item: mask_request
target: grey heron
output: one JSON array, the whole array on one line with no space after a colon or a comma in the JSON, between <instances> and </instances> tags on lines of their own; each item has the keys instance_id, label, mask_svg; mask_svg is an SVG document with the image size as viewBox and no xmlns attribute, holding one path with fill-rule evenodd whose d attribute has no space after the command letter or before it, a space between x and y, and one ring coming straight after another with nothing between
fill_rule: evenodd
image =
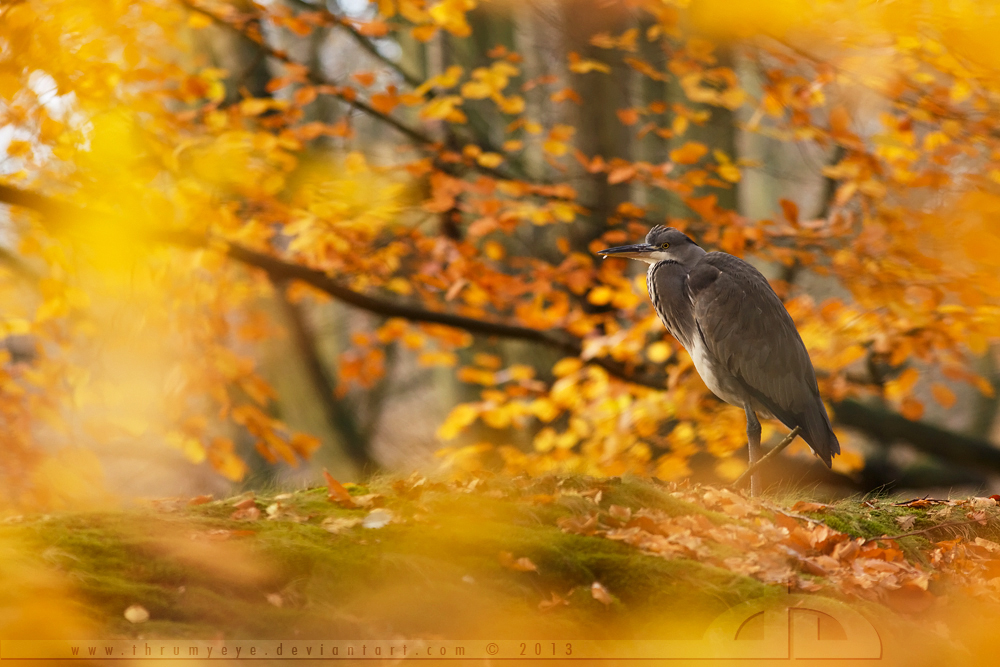
<instances>
[{"instance_id":1,"label":"grey heron","mask_svg":"<svg viewBox=\"0 0 1000 667\"><path fill-rule=\"evenodd\" d=\"M792 319L764 276L748 262L724 252L707 252L676 228L657 226L650 230L644 243L610 248L598 252L603 256L635 259L648 263L647 286L655 310L665 327L689 353L696 369L710 390L722 400L745 410L750 464L754 464L761 456L759 416L776 418L791 429L800 427L800 435L829 468L840 447L818 389L814 367ZM760 494L760 477L751 475L751 495Z\"/></svg>"}]
</instances>

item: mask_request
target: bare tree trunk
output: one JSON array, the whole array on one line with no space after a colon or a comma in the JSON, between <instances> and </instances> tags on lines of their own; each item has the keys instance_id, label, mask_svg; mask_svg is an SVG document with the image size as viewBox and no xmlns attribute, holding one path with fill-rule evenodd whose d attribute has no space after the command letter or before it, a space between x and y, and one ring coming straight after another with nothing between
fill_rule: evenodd
<instances>
[{"instance_id":1,"label":"bare tree trunk","mask_svg":"<svg viewBox=\"0 0 1000 667\"><path fill-rule=\"evenodd\" d=\"M318 352L315 337L308 324L300 306L291 302L286 295L286 283L279 283L276 287L279 301L289 323L294 344L301 357L313 386L318 402L322 408L332 434L340 440L344 451L363 474L370 474L379 468L378 463L371 457L370 448L371 429L361 427L356 411L335 396L336 383Z\"/></svg>"},{"instance_id":2,"label":"bare tree trunk","mask_svg":"<svg viewBox=\"0 0 1000 667\"><path fill-rule=\"evenodd\" d=\"M631 159L631 131L618 119L617 110L631 106L628 84L631 75L620 51L600 49L589 42L597 32L619 33L627 28L631 19L625 3L611 3L601 0L568 0L562 4L566 53L576 52L583 58L606 62L611 68L611 74L595 72L571 74L571 85L583 102L576 109L576 146L589 158L601 155L606 161L615 158ZM592 211L588 223L574 225L570 240L573 248L585 252L590 242L606 230L608 219L613 216L618 206L629 199L629 186L625 184L609 184L606 173L582 174L579 188L581 199Z\"/></svg>"}]
</instances>

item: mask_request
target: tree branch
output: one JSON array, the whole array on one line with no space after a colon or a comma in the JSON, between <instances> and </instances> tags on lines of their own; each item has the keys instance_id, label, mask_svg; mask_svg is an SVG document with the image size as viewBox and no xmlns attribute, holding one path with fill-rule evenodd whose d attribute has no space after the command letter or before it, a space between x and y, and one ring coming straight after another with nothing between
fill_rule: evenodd
<instances>
[{"instance_id":1,"label":"tree branch","mask_svg":"<svg viewBox=\"0 0 1000 667\"><path fill-rule=\"evenodd\" d=\"M800 427L796 426L783 440L760 459L748 467L732 484L733 488L738 488L767 462L771 460L792 443L800 431Z\"/></svg>"},{"instance_id":2,"label":"tree branch","mask_svg":"<svg viewBox=\"0 0 1000 667\"><path fill-rule=\"evenodd\" d=\"M417 144L429 148L441 143L429 135L413 127L386 113L379 111L353 94L353 89L344 88L308 69L306 76L310 83L317 86L326 86L334 90L323 91L373 118L389 125ZM176 0L190 10L205 16L218 25L237 32L256 43L270 57L290 65L302 66L286 53L269 45L259 36L199 6L192 0ZM518 180L512 175L499 167L485 167L473 161L468 168L476 172L501 180ZM457 164L438 163L438 168L447 173L454 174ZM488 145L479 147L486 151L496 152L494 147ZM560 197L552 195L539 195L546 198L560 199ZM536 180L535 185L545 185ZM351 89L352 93L347 93L343 91Z\"/></svg>"},{"instance_id":3,"label":"tree branch","mask_svg":"<svg viewBox=\"0 0 1000 667\"><path fill-rule=\"evenodd\" d=\"M833 405L837 423L864 431L887 444L900 440L904 440L920 451L953 463L974 468L987 468L1000 471L1000 449L984 440L949 431L927 423L912 421L894 412L865 405L854 400L844 400Z\"/></svg>"},{"instance_id":4,"label":"tree branch","mask_svg":"<svg viewBox=\"0 0 1000 667\"><path fill-rule=\"evenodd\" d=\"M416 143L429 146L437 143L432 137L412 127L389 115L378 110L354 96L341 91L335 82L326 79L310 71L306 74L310 82L314 85L329 86L335 88L330 94L352 107L389 125ZM257 43L264 52L271 57L284 63L292 65L300 65L283 51L274 48L265 42L261 37L250 32L199 6L191 0L176 0L190 10L208 18L218 25L238 32Z\"/></svg>"},{"instance_id":5,"label":"tree branch","mask_svg":"<svg viewBox=\"0 0 1000 667\"><path fill-rule=\"evenodd\" d=\"M582 356L583 341L564 332L549 332L501 322L494 322L426 309L355 292L325 273L234 244L230 244L222 249L232 259L265 272L273 282L300 280L350 305L381 315L457 328L475 334L535 342L568 355ZM885 441L905 440L919 450L960 465L1000 471L1000 450L989 442L945 430L929 424L911 421L896 413L867 406L854 400L846 400L833 404L837 423L856 428ZM0 184L0 202L27 208L45 215L80 214L81 209L37 193ZM664 378L659 375L638 371L633 367L606 358L594 358L586 362L602 367L611 375L625 381L659 390L664 388ZM205 248L211 245L209 237L195 233L174 231L160 233L148 239L188 248Z\"/></svg>"},{"instance_id":6,"label":"tree branch","mask_svg":"<svg viewBox=\"0 0 1000 667\"><path fill-rule=\"evenodd\" d=\"M405 69L401 64L394 61L382 54L371 40L357 30L351 23L349 19L329 11L326 7L320 4L315 5L305 0L289 0L292 4L309 11L319 12L331 23L343 30L364 50L397 73L409 86L416 88L421 84L420 79Z\"/></svg>"}]
</instances>

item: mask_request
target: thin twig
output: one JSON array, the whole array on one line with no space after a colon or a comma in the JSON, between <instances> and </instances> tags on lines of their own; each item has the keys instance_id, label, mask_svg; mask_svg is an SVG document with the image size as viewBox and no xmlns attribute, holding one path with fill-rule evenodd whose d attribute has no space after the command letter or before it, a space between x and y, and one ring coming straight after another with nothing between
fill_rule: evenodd
<instances>
[{"instance_id":1,"label":"thin twig","mask_svg":"<svg viewBox=\"0 0 1000 667\"><path fill-rule=\"evenodd\" d=\"M415 144L430 149L434 149L440 147L440 142L421 130L407 124L388 113L383 113L357 96L352 87L339 85L334 81L309 69L305 75L310 84L324 87L323 94L328 94L368 116L392 127L408 138ZM288 65L302 65L284 51L273 47L266 43L262 36L246 29L244 25L234 23L198 5L196 0L176 0L190 10L208 18L215 24L241 34L253 42L270 57ZM517 180L508 170L500 167L486 167L475 161L466 166L471 170L499 180ZM456 165L446 164L437 164L440 170L454 175ZM563 199L559 196L537 193L545 199ZM492 147L486 142L480 148L489 151ZM532 181L537 185L546 185L536 179Z\"/></svg>"},{"instance_id":2,"label":"thin twig","mask_svg":"<svg viewBox=\"0 0 1000 667\"><path fill-rule=\"evenodd\" d=\"M397 73L408 85L414 88L418 87L422 82L419 78L407 70L400 64L382 54L374 43L354 26L348 18L339 15L330 11L320 4L314 4L305 0L291 0L291 4L310 11L317 11L329 22L347 33L364 50ZM429 90L429 95L434 94Z\"/></svg>"},{"instance_id":3,"label":"thin twig","mask_svg":"<svg viewBox=\"0 0 1000 667\"><path fill-rule=\"evenodd\" d=\"M331 86L329 94L356 109L391 126L418 144L425 145L433 145L437 142L428 135L373 107L355 96L340 89L336 82L332 81L308 71L306 75L312 85ZM286 64L300 65L286 53L267 44L260 36L250 33L242 26L233 23L196 4L193 0L179 0L179 2L190 10L208 18L215 24L240 33L252 41L269 56Z\"/></svg>"},{"instance_id":4,"label":"thin twig","mask_svg":"<svg viewBox=\"0 0 1000 667\"><path fill-rule=\"evenodd\" d=\"M760 469L764 464L777 455L790 444L800 432L800 427L796 426L786 437L785 439L755 463L749 466L745 472L733 482L732 487L738 487L743 483L745 479L749 479L751 475Z\"/></svg>"},{"instance_id":5,"label":"thin twig","mask_svg":"<svg viewBox=\"0 0 1000 667\"><path fill-rule=\"evenodd\" d=\"M893 536L882 536L868 539L864 542L885 541L893 541L901 538L919 535L931 532L935 530L947 527L972 524L973 523L983 523L984 519L971 519L965 520L947 522L935 525L927 528Z\"/></svg>"}]
</instances>

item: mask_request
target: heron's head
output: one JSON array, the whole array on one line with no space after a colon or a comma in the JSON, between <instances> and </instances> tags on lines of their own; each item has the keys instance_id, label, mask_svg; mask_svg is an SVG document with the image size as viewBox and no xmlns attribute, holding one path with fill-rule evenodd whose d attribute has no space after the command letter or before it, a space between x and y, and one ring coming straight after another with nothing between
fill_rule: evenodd
<instances>
[{"instance_id":1,"label":"heron's head","mask_svg":"<svg viewBox=\"0 0 1000 667\"><path fill-rule=\"evenodd\" d=\"M655 226L647 235L644 243L615 247L597 252L606 258L611 257L618 257L634 259L653 264L665 260L675 260L690 269L706 252L686 235L675 228L662 226Z\"/></svg>"}]
</instances>

